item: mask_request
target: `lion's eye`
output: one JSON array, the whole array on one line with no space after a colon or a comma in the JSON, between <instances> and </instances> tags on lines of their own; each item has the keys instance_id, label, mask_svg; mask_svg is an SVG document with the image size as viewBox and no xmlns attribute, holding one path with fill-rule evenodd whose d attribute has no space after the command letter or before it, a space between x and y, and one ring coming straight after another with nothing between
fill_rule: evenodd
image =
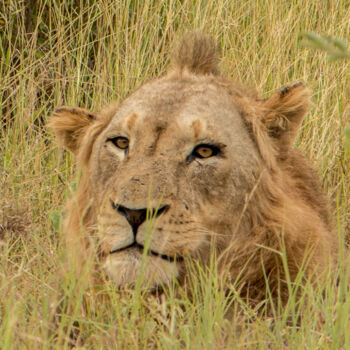
<instances>
[{"instance_id":1,"label":"lion's eye","mask_svg":"<svg viewBox=\"0 0 350 350\"><path fill-rule=\"evenodd\" d=\"M195 157L202 158L208 158L217 155L219 152L220 151L218 147L212 145L202 144L203 145L199 145L193 150L193 154Z\"/></svg>"},{"instance_id":2,"label":"lion's eye","mask_svg":"<svg viewBox=\"0 0 350 350\"><path fill-rule=\"evenodd\" d=\"M117 137L109 139L115 146L119 148L124 150L128 148L129 144L129 139L125 137Z\"/></svg>"}]
</instances>

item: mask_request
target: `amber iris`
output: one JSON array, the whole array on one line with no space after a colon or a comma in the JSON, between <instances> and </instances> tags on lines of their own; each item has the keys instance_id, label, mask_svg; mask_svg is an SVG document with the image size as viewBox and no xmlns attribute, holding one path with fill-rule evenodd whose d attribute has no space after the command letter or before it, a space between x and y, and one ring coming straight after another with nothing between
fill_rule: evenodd
<instances>
[{"instance_id":1,"label":"amber iris","mask_svg":"<svg viewBox=\"0 0 350 350\"><path fill-rule=\"evenodd\" d=\"M193 156L200 158L208 158L216 155L220 152L219 148L213 145L205 144L201 144L196 147L193 152Z\"/></svg>"},{"instance_id":2,"label":"amber iris","mask_svg":"<svg viewBox=\"0 0 350 350\"><path fill-rule=\"evenodd\" d=\"M114 143L114 145L121 149L127 149L129 146L129 142L128 138L124 137L117 137L110 140Z\"/></svg>"},{"instance_id":3,"label":"amber iris","mask_svg":"<svg viewBox=\"0 0 350 350\"><path fill-rule=\"evenodd\" d=\"M196 148L196 153L203 158L207 158L213 155L213 150L211 148L203 146Z\"/></svg>"}]
</instances>

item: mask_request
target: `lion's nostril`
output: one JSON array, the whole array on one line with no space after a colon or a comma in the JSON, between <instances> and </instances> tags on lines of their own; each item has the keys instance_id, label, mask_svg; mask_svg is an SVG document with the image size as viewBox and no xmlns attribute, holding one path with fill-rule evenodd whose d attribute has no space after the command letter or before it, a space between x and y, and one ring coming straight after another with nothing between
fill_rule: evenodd
<instances>
[{"instance_id":1,"label":"lion's nostril","mask_svg":"<svg viewBox=\"0 0 350 350\"><path fill-rule=\"evenodd\" d=\"M139 226L146 220L147 216L147 210L148 210L149 214L149 217L157 217L163 213L164 213L169 209L169 205L166 205L157 209L148 209L147 208L135 209L128 208L122 205L115 204L111 199L111 203L113 208L114 209L125 217L132 228L134 235L136 235Z\"/></svg>"},{"instance_id":2,"label":"lion's nostril","mask_svg":"<svg viewBox=\"0 0 350 350\"><path fill-rule=\"evenodd\" d=\"M163 213L164 213L169 209L169 205L165 205L165 206L158 208L158 210L156 209L152 209L150 214L152 215L150 216L157 217Z\"/></svg>"}]
</instances>

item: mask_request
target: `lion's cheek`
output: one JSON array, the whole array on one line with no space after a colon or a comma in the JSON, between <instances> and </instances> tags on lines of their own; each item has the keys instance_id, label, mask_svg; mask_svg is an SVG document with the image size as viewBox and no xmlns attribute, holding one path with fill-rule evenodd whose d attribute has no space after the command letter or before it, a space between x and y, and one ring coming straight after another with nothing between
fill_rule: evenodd
<instances>
[{"instance_id":1,"label":"lion's cheek","mask_svg":"<svg viewBox=\"0 0 350 350\"><path fill-rule=\"evenodd\" d=\"M120 160L116 157L111 155L110 153L106 152L106 145L104 145L98 149L94 150L90 165L90 180L93 185L95 194L101 194L106 192L106 188L112 188L116 180L116 175L118 172L118 168L120 165Z\"/></svg>"},{"instance_id":2,"label":"lion's cheek","mask_svg":"<svg viewBox=\"0 0 350 350\"><path fill-rule=\"evenodd\" d=\"M234 177L235 173L232 169L225 164L220 164L216 161L209 164L203 164L195 166L191 173L189 173L187 181L191 184L192 190L191 195L197 197L195 201L197 204L203 202L204 206L212 204L214 206L218 206L225 205L225 203L230 201L234 197L230 194L235 194L236 191L235 186L236 185Z\"/></svg>"}]
</instances>

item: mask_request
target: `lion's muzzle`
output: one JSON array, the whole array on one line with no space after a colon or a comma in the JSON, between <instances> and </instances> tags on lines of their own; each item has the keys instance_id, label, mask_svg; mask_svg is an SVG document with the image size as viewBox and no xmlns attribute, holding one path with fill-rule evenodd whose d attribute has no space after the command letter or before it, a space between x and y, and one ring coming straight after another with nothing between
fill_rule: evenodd
<instances>
[{"instance_id":1,"label":"lion's muzzle","mask_svg":"<svg viewBox=\"0 0 350 350\"><path fill-rule=\"evenodd\" d=\"M111 204L113 209L118 213L125 217L132 229L133 235L133 242L125 246L116 248L111 250L110 253L111 254L117 253L130 248L134 248L140 250L141 253L144 249L144 245L140 244L137 240L137 232L140 225L144 222L149 219L154 219L167 212L169 208L169 205L165 205L159 208L153 209L142 208L140 209L134 209L128 208L120 204L117 204L110 199ZM178 262L183 260L183 258L178 256L169 256L165 254L162 254L148 248L148 255L162 258L164 260L171 262L178 261Z\"/></svg>"}]
</instances>

